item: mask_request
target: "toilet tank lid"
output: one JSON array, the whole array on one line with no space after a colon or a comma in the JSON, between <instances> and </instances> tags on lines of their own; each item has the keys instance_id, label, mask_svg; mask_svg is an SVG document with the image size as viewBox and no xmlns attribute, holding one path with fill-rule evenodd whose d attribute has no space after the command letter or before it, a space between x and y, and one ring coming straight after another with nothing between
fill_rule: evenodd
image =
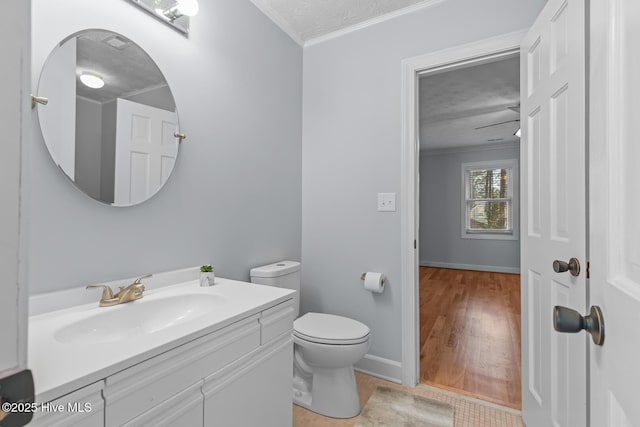
<instances>
[{"instance_id":1,"label":"toilet tank lid","mask_svg":"<svg viewBox=\"0 0 640 427\"><path fill-rule=\"evenodd\" d=\"M252 268L250 271L250 277L262 277L264 278L277 277L296 272L300 270L300 263L295 261L281 261L275 263L258 267Z\"/></svg>"}]
</instances>

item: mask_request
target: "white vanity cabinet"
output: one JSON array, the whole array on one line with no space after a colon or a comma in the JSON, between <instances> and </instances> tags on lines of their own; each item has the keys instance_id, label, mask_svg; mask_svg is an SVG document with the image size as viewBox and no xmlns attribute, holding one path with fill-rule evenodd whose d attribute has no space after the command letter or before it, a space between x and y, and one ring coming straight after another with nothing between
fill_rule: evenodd
<instances>
[{"instance_id":1,"label":"white vanity cabinet","mask_svg":"<svg viewBox=\"0 0 640 427\"><path fill-rule=\"evenodd\" d=\"M50 407L64 407L64 411L38 413L32 425L54 427L178 426L183 427L291 427L292 423L293 321L293 291L219 278L215 287L201 288L197 280L189 280L152 291L134 303L104 309L91 304L47 312L30 318L30 360L34 375L38 402L51 401ZM199 275L199 269L167 273L166 283L171 283L179 274ZM120 328L124 318L129 329Z\"/></svg>"},{"instance_id":2,"label":"white vanity cabinet","mask_svg":"<svg viewBox=\"0 0 640 427\"><path fill-rule=\"evenodd\" d=\"M248 426L283 427L290 426L292 421L291 389L293 342L291 336L293 313L290 301L278 305L138 364L106 378L103 393L105 404L105 426L179 426L190 427L202 426L241 427Z\"/></svg>"},{"instance_id":3,"label":"white vanity cabinet","mask_svg":"<svg viewBox=\"0 0 640 427\"><path fill-rule=\"evenodd\" d=\"M104 424L104 404L101 393L104 385L104 380L82 388L59 398L53 401L42 404L38 403L38 409L34 415L33 421L28 426L35 427L102 427Z\"/></svg>"},{"instance_id":4,"label":"white vanity cabinet","mask_svg":"<svg viewBox=\"0 0 640 427\"><path fill-rule=\"evenodd\" d=\"M259 349L250 353L219 371L205 378L203 390L205 400L204 405L204 419L206 427L247 427L251 426L270 427L292 427L292 397L293 339L291 335L293 316L293 307L288 303L263 312L260 319L263 342Z\"/></svg>"}]
</instances>

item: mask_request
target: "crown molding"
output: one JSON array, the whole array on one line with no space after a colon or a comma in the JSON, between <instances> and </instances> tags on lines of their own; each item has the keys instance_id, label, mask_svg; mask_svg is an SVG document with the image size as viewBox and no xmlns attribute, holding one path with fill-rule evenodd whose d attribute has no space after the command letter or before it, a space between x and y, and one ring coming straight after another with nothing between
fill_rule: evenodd
<instances>
[{"instance_id":1,"label":"crown molding","mask_svg":"<svg viewBox=\"0 0 640 427\"><path fill-rule=\"evenodd\" d=\"M315 37L305 41L301 35L277 12L272 8L260 0L250 0L251 3L263 13L286 34L299 45L304 48L305 47L311 46L366 28L405 15L442 3L449 0L425 0L420 3L402 8L358 23L350 26Z\"/></svg>"},{"instance_id":2,"label":"crown molding","mask_svg":"<svg viewBox=\"0 0 640 427\"><path fill-rule=\"evenodd\" d=\"M303 46L306 48L326 41L340 37L350 33L376 25L380 23L430 7L431 7L449 0L425 0L423 2L393 11L355 24L326 34L312 38L304 42Z\"/></svg>"}]
</instances>

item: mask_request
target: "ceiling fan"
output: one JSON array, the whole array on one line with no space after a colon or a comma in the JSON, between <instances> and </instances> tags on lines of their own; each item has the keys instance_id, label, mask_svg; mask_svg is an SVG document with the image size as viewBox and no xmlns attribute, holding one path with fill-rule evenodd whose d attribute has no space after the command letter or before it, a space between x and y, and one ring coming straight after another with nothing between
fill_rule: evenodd
<instances>
[{"instance_id":1,"label":"ceiling fan","mask_svg":"<svg viewBox=\"0 0 640 427\"><path fill-rule=\"evenodd\" d=\"M520 122L520 119L513 119L515 120L511 120L487 125L484 126L476 127L475 130L478 130L490 127L497 126L509 123ZM520 114L520 104L517 104L519 105L508 107L506 108L510 110L511 110L519 114Z\"/></svg>"}]
</instances>

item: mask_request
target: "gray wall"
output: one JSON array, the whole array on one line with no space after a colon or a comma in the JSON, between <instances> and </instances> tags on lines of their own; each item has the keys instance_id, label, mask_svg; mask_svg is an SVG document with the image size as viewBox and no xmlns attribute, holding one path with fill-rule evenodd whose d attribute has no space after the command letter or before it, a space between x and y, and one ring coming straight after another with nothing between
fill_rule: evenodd
<instances>
[{"instance_id":1,"label":"gray wall","mask_svg":"<svg viewBox=\"0 0 640 427\"><path fill-rule=\"evenodd\" d=\"M501 271L519 271L520 257L520 247L519 240L500 240L470 239L461 237L462 218L462 182L461 167L462 163L510 159L519 159L519 147L514 144L507 144L506 148L488 147L476 147L464 149L426 151L420 152L420 265L432 265L456 268L474 268Z\"/></svg>"},{"instance_id":2,"label":"gray wall","mask_svg":"<svg viewBox=\"0 0 640 427\"><path fill-rule=\"evenodd\" d=\"M101 186L102 119L102 104L94 101L76 97L76 129L75 133L76 137L75 152L75 173L74 182L89 195L96 198L100 198Z\"/></svg>"},{"instance_id":3,"label":"gray wall","mask_svg":"<svg viewBox=\"0 0 640 427\"><path fill-rule=\"evenodd\" d=\"M314 310L346 315L365 322L372 330L370 354L397 361L401 359L400 213L376 213L376 192L400 192L401 134L401 60L525 28L531 24L544 4L544 0L521 1L503 0L451 0L306 48L304 56L303 155L302 312ZM390 282L383 294L375 296L363 290L360 273L368 270L384 272Z\"/></svg>"},{"instance_id":4,"label":"gray wall","mask_svg":"<svg viewBox=\"0 0 640 427\"><path fill-rule=\"evenodd\" d=\"M220 276L248 280L249 267L286 258L299 259L301 240L301 152L302 50L248 1L227 0L201 1L199 14L192 21L192 32L187 38L125 1L33 0L33 88L37 87L39 73L48 54L58 42L70 34L86 28L106 28L120 33L136 42L152 56L165 76L174 94L182 129L189 137L181 146L174 172L164 188L151 200L133 208L114 208L95 201L73 188L52 162L34 119L32 156L28 165L30 187L29 272L31 292L38 293L212 262Z\"/></svg>"}]
</instances>

